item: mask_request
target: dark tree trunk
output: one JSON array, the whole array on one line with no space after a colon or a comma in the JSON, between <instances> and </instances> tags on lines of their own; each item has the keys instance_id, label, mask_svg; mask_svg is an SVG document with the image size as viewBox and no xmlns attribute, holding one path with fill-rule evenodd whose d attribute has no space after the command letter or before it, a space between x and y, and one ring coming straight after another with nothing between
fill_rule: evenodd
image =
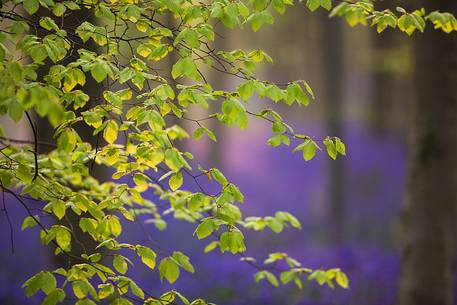
<instances>
[{"instance_id":1,"label":"dark tree trunk","mask_svg":"<svg viewBox=\"0 0 457 305\"><path fill-rule=\"evenodd\" d=\"M399 305L452 305L455 301L454 288L457 233L457 219L456 215L457 199L457 41L455 35L448 35L436 30L429 26L425 34L414 35L414 97L409 106L409 128L408 132L409 168L406 198L403 214L404 231L402 253L402 269L398 302ZM456 13L457 2L453 0L440 0L427 4L437 6L426 8Z\"/></svg>"},{"instance_id":2,"label":"dark tree trunk","mask_svg":"<svg viewBox=\"0 0 457 305\"><path fill-rule=\"evenodd\" d=\"M78 256L87 251L91 253L98 244L81 231L79 227L79 217L70 209L67 208L65 218L61 221L63 225L70 226L74 229L74 238L76 242L72 243L72 253ZM47 118L42 118L35 114L36 122L37 138L39 142L56 143L54 136L55 129L52 127ZM68 26L76 27L84 21L95 23L95 17L91 11L84 8L80 10L74 11L65 16L65 25ZM74 127L83 141L90 143L94 147L101 146L103 140L100 133L96 136L93 135L93 129L85 124L81 122ZM86 82L82 90L91 97L89 102L95 105L97 100L102 97L103 89L102 85L96 83L94 79L87 72ZM101 182L106 181L108 176L105 168L94 163L90 165L90 174ZM49 68L52 63L48 60L49 65L44 66L38 70L38 77L41 78L47 73ZM91 40L84 44L88 50L97 50L97 45ZM47 153L53 148L46 146L39 146L38 154ZM61 256L54 256L54 260L60 264L66 263L67 257ZM36 15L35 22L37 23L42 15ZM69 63L64 60L61 64L65 65Z\"/></svg>"},{"instance_id":3,"label":"dark tree trunk","mask_svg":"<svg viewBox=\"0 0 457 305\"><path fill-rule=\"evenodd\" d=\"M401 101L406 100L411 89L411 81L410 60L404 58L408 54L410 38L399 31L389 28L378 34L373 28L371 32L372 48L371 52L372 60L372 84L371 100L369 114L369 123L373 132L378 136L382 136L389 132L396 131L404 132L406 123L404 117L407 105ZM395 0L384 0L379 3L378 10L394 8L399 5L404 7L406 3Z\"/></svg>"},{"instance_id":4,"label":"dark tree trunk","mask_svg":"<svg viewBox=\"0 0 457 305\"><path fill-rule=\"evenodd\" d=\"M342 125L344 92L343 88L344 58L344 50L342 40L342 20L329 20L325 17L322 21L322 29L323 27L321 46L322 58L321 67L323 71L326 71L323 77L322 88L321 92L325 102L325 106L324 117L328 136L339 136L344 138ZM344 175L343 160L339 157L337 160L329 162L328 181L329 206L328 213L328 220L330 231L330 240L334 245L342 242L345 235L344 224Z\"/></svg>"},{"instance_id":5,"label":"dark tree trunk","mask_svg":"<svg viewBox=\"0 0 457 305\"><path fill-rule=\"evenodd\" d=\"M392 56L391 52L395 44L394 38L396 33L390 30L388 30L381 34L380 34L372 30L373 40L373 78L372 101L370 115L370 123L373 130L377 133L381 133L389 127L390 120L392 116L392 108L395 101L395 92L394 90L395 76L393 71L389 71L385 66L385 61L387 56Z\"/></svg>"}]
</instances>

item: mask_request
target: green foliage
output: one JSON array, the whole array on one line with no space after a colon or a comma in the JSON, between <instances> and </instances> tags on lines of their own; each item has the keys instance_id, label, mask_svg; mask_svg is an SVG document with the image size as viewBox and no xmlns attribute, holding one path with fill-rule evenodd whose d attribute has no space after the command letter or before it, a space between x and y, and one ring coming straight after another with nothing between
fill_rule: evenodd
<instances>
[{"instance_id":1,"label":"green foliage","mask_svg":"<svg viewBox=\"0 0 457 305\"><path fill-rule=\"evenodd\" d=\"M423 8L409 12L401 7L396 7L394 10L390 9L386 9L379 11L375 9L375 1L369 0L363 0L359 1L343 1L333 8L330 14L331 17L338 16L344 17L350 26L354 26L358 24L375 26L378 33L382 32L389 27L396 28L410 36L416 31L424 32L428 22L431 23L435 29L439 29L447 33L457 30L457 20L451 13L445 12L435 11L427 13Z\"/></svg>"},{"instance_id":2,"label":"green foliage","mask_svg":"<svg viewBox=\"0 0 457 305\"><path fill-rule=\"evenodd\" d=\"M56 289L56 280L53 274L49 272L45 271L41 271L26 281L23 285L26 289L26 295L29 297L35 294L38 290L42 290L47 296Z\"/></svg>"},{"instance_id":3,"label":"green foliage","mask_svg":"<svg viewBox=\"0 0 457 305\"><path fill-rule=\"evenodd\" d=\"M339 268L335 268L327 270L313 270L301 267L301 264L294 259L290 257L285 253L271 253L265 261L263 266L257 266L257 268L261 270L254 275L256 283L264 279L272 285L276 287L282 284L287 284L292 281L299 288L303 287L302 278L307 275L306 279L316 281L320 286L325 284L332 288L335 288L335 283L340 287L345 288L349 288L349 285L347 277ZM270 265L275 264L283 260L290 269L279 272L276 276L273 269L269 268ZM273 270L271 272L267 269Z\"/></svg>"},{"instance_id":4,"label":"green foliage","mask_svg":"<svg viewBox=\"0 0 457 305\"><path fill-rule=\"evenodd\" d=\"M249 217L245 218L245 220L243 224L245 228L251 228L257 231L260 231L267 227L273 231L273 232L278 233L282 232L285 227L291 226L297 229L301 229L301 225L299 221L291 214L287 212L283 212L279 211L281 212L276 212L274 217L269 216L265 217Z\"/></svg>"},{"instance_id":5,"label":"green foliage","mask_svg":"<svg viewBox=\"0 0 457 305\"><path fill-rule=\"evenodd\" d=\"M347 155L344 143L338 137L327 137L320 140L295 132L277 112L268 108L253 112L253 96L291 106L307 107L316 96L306 81L292 81L286 84L275 84L255 77L257 65L272 62L272 58L262 50L214 50L213 43L217 37L213 25L219 23L231 28L247 26L257 32L266 24L273 24L276 14L283 14L287 6L295 4L293 0L216 0L201 2L189 0L151 1L114 0L107 2L102 1L4 0L1 7L0 58L0 114L18 122L26 119L35 138L29 143L15 142L1 131L0 186L26 209L29 215L23 220L22 229L39 230L42 243L53 248L55 254L69 260L55 271L40 271L23 284L28 297L41 290L44 294L43 305L55 305L67 298L79 305L91 305L107 299L111 305L128 305L134 301L147 305L180 303L196 305L208 304L200 298L191 302L174 289L160 296L151 296L126 275L134 265L130 259L135 256L147 267L172 284L183 270L192 274L195 270L188 256L179 251L164 253L157 248L121 242L123 230L141 214L148 217L147 221L161 231L167 229L167 216L195 224L194 238L205 241L204 253L218 249L223 253L241 254L247 263L254 264L254 260L244 256L247 249L243 229L260 231L266 228L278 234L288 227L301 229L299 221L287 211L276 212L274 216L244 217L240 208L245 199L243 193L217 168L203 169L189 152L178 149L176 143L190 137L182 122L190 122L193 137L198 140L204 135L216 143L217 135L205 125L207 120L215 120L229 127L247 128L250 119L257 119L271 125L272 136L267 143L272 146L293 145L293 152L300 151L307 162L324 148L331 159ZM333 8L330 0L308 0L303 2L312 11L322 8L331 11L330 16L343 16L351 26L358 24L375 26L380 33L390 26L411 35L417 30L422 32L429 23L447 33L457 30L457 20L449 13L435 11L427 14L422 8L409 13L403 9L377 11L371 1L343 1ZM255 275L255 281L267 280L273 287L292 282L301 288L303 279L313 280L322 285L348 287L348 279L340 269L314 270L306 268L285 253L271 253ZM236 78L241 81L235 90L220 90L208 84L205 73L212 69ZM49 121L54 133L54 143L37 143L34 114ZM69 220L69 214L78 220L76 224L86 237L91 239L98 245L79 254L74 251L76 228ZM44 224L29 208L25 198L32 198L42 203L41 210L54 218L54 223ZM199 179L207 179L220 186L215 195L200 187L199 193L190 191L188 183L199 185ZM100 182L91 175L94 163L113 171L112 181ZM208 109L209 103L217 105L219 110L203 118L193 118L189 107ZM171 52L176 60L167 72L157 69L157 63L167 58ZM95 145L83 140L81 129L91 129ZM269 265L284 261L287 269L271 271ZM77 15L89 17L75 28L71 20ZM147 198L154 191L166 211ZM37 146L48 146L47 153L38 153ZM171 16L174 22L164 23L165 16ZM175 117L176 125L170 125L168 117Z\"/></svg>"}]
</instances>

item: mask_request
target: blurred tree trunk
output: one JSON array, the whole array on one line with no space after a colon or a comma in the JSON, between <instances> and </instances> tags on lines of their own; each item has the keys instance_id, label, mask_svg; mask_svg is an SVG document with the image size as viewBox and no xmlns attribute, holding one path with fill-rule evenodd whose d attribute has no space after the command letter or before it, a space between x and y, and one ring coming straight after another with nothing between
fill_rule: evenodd
<instances>
[{"instance_id":1,"label":"blurred tree trunk","mask_svg":"<svg viewBox=\"0 0 457 305\"><path fill-rule=\"evenodd\" d=\"M226 132L218 120L213 119L205 122L206 127L213 131L217 138L217 144L210 141L207 150L207 159L210 164L221 166L225 165L220 163L224 161L222 157L224 141L224 132ZM210 69L208 75L208 81L212 87L218 90L228 90L229 88L228 82L230 81L230 76L214 69ZM234 33L229 34L226 27L216 27L216 36L214 44L214 48L217 50L227 51L231 50L230 46L230 42ZM202 117L221 111L220 103L214 101L210 101L207 113ZM216 66L220 69L222 67Z\"/></svg>"},{"instance_id":2,"label":"blurred tree trunk","mask_svg":"<svg viewBox=\"0 0 457 305\"><path fill-rule=\"evenodd\" d=\"M342 80L344 71L343 67L344 51L342 40L343 33L341 20L337 19L332 20L328 20L327 16L323 16L322 21L322 32L321 51L322 61L320 67L324 72L322 86L322 94L325 101L325 105L324 118L326 126L327 134L331 136L336 135L343 136L342 120L343 118L343 106L344 93ZM330 241L334 244L341 243L344 237L344 172L343 163L340 157L339 159L329 162L328 181L329 206L328 213L328 217L330 232Z\"/></svg>"},{"instance_id":3,"label":"blurred tree trunk","mask_svg":"<svg viewBox=\"0 0 457 305\"><path fill-rule=\"evenodd\" d=\"M406 110L406 104L399 101L407 99L408 92L410 91L410 61L404 59L409 53L409 44L407 43L411 40L397 30L392 29L388 29L379 34L374 29L371 31L372 43L372 83L371 102L369 116L371 128L376 134L381 135L393 130L398 132L399 128L403 133L405 126L404 117ZM379 9L391 9L398 5L404 5L394 0L384 0L379 3Z\"/></svg>"},{"instance_id":4,"label":"blurred tree trunk","mask_svg":"<svg viewBox=\"0 0 457 305\"><path fill-rule=\"evenodd\" d=\"M453 305L455 300L454 290L457 231L456 209L457 205L457 41L454 35L448 35L434 29L429 24L426 33L414 36L414 99L409 106L410 117L408 134L409 140L409 169L406 199L403 214L404 235L402 253L402 269L398 302L399 305ZM436 9L457 12L457 2L453 0L439 0L422 4L429 10Z\"/></svg>"},{"instance_id":5,"label":"blurred tree trunk","mask_svg":"<svg viewBox=\"0 0 457 305\"><path fill-rule=\"evenodd\" d=\"M387 68L385 64L385 57L392 56L391 51L394 46L394 41L395 33L389 29L380 35L376 31L372 31L373 39L373 64L374 68L373 75L372 101L370 115L370 123L373 130L377 133L381 133L388 127L392 111L392 103L394 100L394 73Z\"/></svg>"}]
</instances>

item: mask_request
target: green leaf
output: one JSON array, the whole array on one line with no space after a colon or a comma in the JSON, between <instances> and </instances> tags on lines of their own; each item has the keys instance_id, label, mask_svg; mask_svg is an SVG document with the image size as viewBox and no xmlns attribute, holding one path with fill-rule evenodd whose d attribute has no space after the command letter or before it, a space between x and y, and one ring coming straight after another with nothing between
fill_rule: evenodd
<instances>
[{"instance_id":1,"label":"green leaf","mask_svg":"<svg viewBox=\"0 0 457 305\"><path fill-rule=\"evenodd\" d=\"M19 122L21 119L24 111L22 107L17 101L13 100L9 105L8 109L8 113L11 118L14 122Z\"/></svg>"},{"instance_id":2,"label":"green leaf","mask_svg":"<svg viewBox=\"0 0 457 305\"><path fill-rule=\"evenodd\" d=\"M228 182L227 178L225 177L219 169L213 168L211 170L211 175L221 186L225 186Z\"/></svg>"},{"instance_id":3,"label":"green leaf","mask_svg":"<svg viewBox=\"0 0 457 305\"><path fill-rule=\"evenodd\" d=\"M316 152L317 146L315 142L309 139L307 139L306 141L305 139L305 144L303 148L303 157L305 161L308 161L314 158Z\"/></svg>"},{"instance_id":4,"label":"green leaf","mask_svg":"<svg viewBox=\"0 0 457 305\"><path fill-rule=\"evenodd\" d=\"M45 29L49 31L53 30L58 32L59 28L53 19L49 17L44 17L39 20L39 25Z\"/></svg>"},{"instance_id":5,"label":"green leaf","mask_svg":"<svg viewBox=\"0 0 457 305\"><path fill-rule=\"evenodd\" d=\"M71 234L67 228L62 226L56 226L56 241L57 243L62 249L67 250L69 249L71 242Z\"/></svg>"},{"instance_id":6,"label":"green leaf","mask_svg":"<svg viewBox=\"0 0 457 305\"><path fill-rule=\"evenodd\" d=\"M321 270L315 270L308 276L308 280L316 280L316 282L320 285L321 285L325 284L328 280L327 274L325 271Z\"/></svg>"},{"instance_id":7,"label":"green leaf","mask_svg":"<svg viewBox=\"0 0 457 305\"><path fill-rule=\"evenodd\" d=\"M241 203L244 203L244 196L243 194L236 185L232 184L231 183L228 187L228 189L231 194L235 199L237 201Z\"/></svg>"},{"instance_id":8,"label":"green leaf","mask_svg":"<svg viewBox=\"0 0 457 305\"><path fill-rule=\"evenodd\" d=\"M58 288L49 293L44 300L43 299L42 305L55 305L62 302L65 298L65 293L62 289Z\"/></svg>"},{"instance_id":9,"label":"green leaf","mask_svg":"<svg viewBox=\"0 0 457 305\"><path fill-rule=\"evenodd\" d=\"M217 216L223 220L231 224L234 224L241 220L241 212L238 206L237 206L233 204L225 203L227 204L221 204L220 208L217 211ZM219 201L223 203L226 199L223 197L228 196L225 192L219 197ZM227 199L231 201L231 198Z\"/></svg>"},{"instance_id":10,"label":"green leaf","mask_svg":"<svg viewBox=\"0 0 457 305\"><path fill-rule=\"evenodd\" d=\"M56 16L60 17L61 15L62 17L66 10L66 9L65 5L61 3L56 3L54 7L52 9L52 13Z\"/></svg>"},{"instance_id":11,"label":"green leaf","mask_svg":"<svg viewBox=\"0 0 457 305\"><path fill-rule=\"evenodd\" d=\"M77 142L77 134L75 130L71 128L65 128L67 129L63 130L58 139L58 148L66 152L70 152L73 151L76 146Z\"/></svg>"},{"instance_id":12,"label":"green leaf","mask_svg":"<svg viewBox=\"0 0 457 305\"><path fill-rule=\"evenodd\" d=\"M286 132L286 127L283 122L277 121L272 124L272 131L277 134L281 134Z\"/></svg>"},{"instance_id":13,"label":"green leaf","mask_svg":"<svg viewBox=\"0 0 457 305\"><path fill-rule=\"evenodd\" d=\"M179 265L180 266L187 271L191 273L194 273L194 268L190 262L190 261L189 257L178 251L174 251L172 255L172 256Z\"/></svg>"},{"instance_id":14,"label":"green leaf","mask_svg":"<svg viewBox=\"0 0 457 305\"><path fill-rule=\"evenodd\" d=\"M200 47L200 43L198 33L194 30L189 28L185 28L177 35L173 44L176 46L177 45L182 41L183 41L189 46L193 48L198 48Z\"/></svg>"},{"instance_id":15,"label":"green leaf","mask_svg":"<svg viewBox=\"0 0 457 305\"><path fill-rule=\"evenodd\" d=\"M109 284L101 284L98 286L99 290L98 295L100 299L102 299L106 298L110 296L114 293L114 289L113 285L108 283Z\"/></svg>"},{"instance_id":16,"label":"green leaf","mask_svg":"<svg viewBox=\"0 0 457 305\"><path fill-rule=\"evenodd\" d=\"M275 218L271 217L265 217L265 219L267 223L267 225L273 232L278 233L282 232L282 231L284 227L282 223Z\"/></svg>"},{"instance_id":17,"label":"green leaf","mask_svg":"<svg viewBox=\"0 0 457 305\"><path fill-rule=\"evenodd\" d=\"M301 87L298 83L293 83L288 85L287 90L287 95L286 104L291 105L295 99L298 103L299 103L299 105L307 106L309 103L309 99L307 95L306 95Z\"/></svg>"},{"instance_id":18,"label":"green leaf","mask_svg":"<svg viewBox=\"0 0 457 305\"><path fill-rule=\"evenodd\" d=\"M328 11L332 8L332 0L320 0L321 3L319 4Z\"/></svg>"},{"instance_id":19,"label":"green leaf","mask_svg":"<svg viewBox=\"0 0 457 305\"><path fill-rule=\"evenodd\" d=\"M220 238L220 248L221 252L229 251L233 254L244 252L246 249L244 242L244 238L242 233L239 231L229 231L223 233Z\"/></svg>"},{"instance_id":20,"label":"green leaf","mask_svg":"<svg viewBox=\"0 0 457 305\"><path fill-rule=\"evenodd\" d=\"M268 139L268 144L274 147L276 147L280 145L281 145L282 141L282 135L277 135Z\"/></svg>"},{"instance_id":21,"label":"green leaf","mask_svg":"<svg viewBox=\"0 0 457 305\"><path fill-rule=\"evenodd\" d=\"M322 1L318 0L307 0L306 5L311 11L315 11L316 9L320 7L321 3L320 2Z\"/></svg>"},{"instance_id":22,"label":"green leaf","mask_svg":"<svg viewBox=\"0 0 457 305\"><path fill-rule=\"evenodd\" d=\"M347 289L348 287L349 289L349 281L346 275L346 274L341 271L338 271L335 279L338 284L339 285L343 288Z\"/></svg>"},{"instance_id":23,"label":"green leaf","mask_svg":"<svg viewBox=\"0 0 457 305\"><path fill-rule=\"evenodd\" d=\"M225 100L222 104L222 109L223 115L218 118L230 127L234 124L238 125L239 128L243 130L247 127L248 122L246 110L244 106L237 99L232 98Z\"/></svg>"},{"instance_id":24,"label":"green leaf","mask_svg":"<svg viewBox=\"0 0 457 305\"><path fill-rule=\"evenodd\" d=\"M253 7L255 11L259 11L264 10L267 6L269 2L268 0L254 0L253 3Z\"/></svg>"},{"instance_id":25,"label":"green leaf","mask_svg":"<svg viewBox=\"0 0 457 305\"><path fill-rule=\"evenodd\" d=\"M48 54L45 46L43 45L36 45L30 48L30 56L31 56L33 61L37 63L40 63L47 58Z\"/></svg>"},{"instance_id":26,"label":"green leaf","mask_svg":"<svg viewBox=\"0 0 457 305\"><path fill-rule=\"evenodd\" d=\"M111 234L115 236L113 237L117 237L121 234L122 230L122 226L120 222L118 217L114 215L109 215L107 220L108 222L108 229Z\"/></svg>"},{"instance_id":27,"label":"green leaf","mask_svg":"<svg viewBox=\"0 0 457 305\"><path fill-rule=\"evenodd\" d=\"M180 273L179 268L176 262L170 257L164 257L166 258L162 259L159 265L158 269L159 269L160 277L161 281L164 277L168 280L169 283L174 283L178 278Z\"/></svg>"},{"instance_id":28,"label":"green leaf","mask_svg":"<svg viewBox=\"0 0 457 305\"><path fill-rule=\"evenodd\" d=\"M287 212L286 212L279 211L275 213L275 218L284 223L285 222L291 223L290 224L291 226L295 228L300 229L302 228L300 223L296 217L291 214Z\"/></svg>"},{"instance_id":29,"label":"green leaf","mask_svg":"<svg viewBox=\"0 0 457 305\"><path fill-rule=\"evenodd\" d=\"M340 154L345 156L346 155L346 151L345 144L340 140L342 139L336 138L335 140L335 144L337 152Z\"/></svg>"},{"instance_id":30,"label":"green leaf","mask_svg":"<svg viewBox=\"0 0 457 305\"><path fill-rule=\"evenodd\" d=\"M266 96L272 100L272 101L277 102L286 97L284 93L281 89L274 85L268 85L266 88Z\"/></svg>"},{"instance_id":31,"label":"green leaf","mask_svg":"<svg viewBox=\"0 0 457 305\"><path fill-rule=\"evenodd\" d=\"M33 177L33 175L29 167L26 166L22 164L19 164L19 165L16 172L16 177L20 180L25 183L29 183L32 181Z\"/></svg>"},{"instance_id":32,"label":"green leaf","mask_svg":"<svg viewBox=\"0 0 457 305\"><path fill-rule=\"evenodd\" d=\"M194 133L194 136L197 140L200 139L203 134L206 134L212 141L217 142L217 141L216 137L212 131L207 128L203 127L200 127L196 129Z\"/></svg>"},{"instance_id":33,"label":"green leaf","mask_svg":"<svg viewBox=\"0 0 457 305\"><path fill-rule=\"evenodd\" d=\"M108 74L108 68L105 62L100 61L96 61L93 65L90 72L91 72L92 77L99 83L100 83L104 80L105 80Z\"/></svg>"},{"instance_id":34,"label":"green leaf","mask_svg":"<svg viewBox=\"0 0 457 305\"><path fill-rule=\"evenodd\" d=\"M207 245L204 249L204 253L207 253L212 251L219 246L219 241L213 241Z\"/></svg>"},{"instance_id":35,"label":"green leaf","mask_svg":"<svg viewBox=\"0 0 457 305\"><path fill-rule=\"evenodd\" d=\"M131 280L129 285L131 290L133 294L141 299L144 299L144 293L142 289L133 281Z\"/></svg>"},{"instance_id":36,"label":"green leaf","mask_svg":"<svg viewBox=\"0 0 457 305\"><path fill-rule=\"evenodd\" d=\"M258 282L261 280L266 279L272 285L276 287L280 286L279 285L279 283L275 275L268 271L264 270L260 271L255 274L255 281Z\"/></svg>"},{"instance_id":37,"label":"green leaf","mask_svg":"<svg viewBox=\"0 0 457 305\"><path fill-rule=\"evenodd\" d=\"M331 0L307 0L306 5L311 11L315 11L317 8L322 7L326 9L326 10L330 10L332 8L332 4Z\"/></svg>"},{"instance_id":38,"label":"green leaf","mask_svg":"<svg viewBox=\"0 0 457 305\"><path fill-rule=\"evenodd\" d=\"M120 72L119 77L119 83L123 84L135 76L136 72L130 68L128 67L126 67Z\"/></svg>"},{"instance_id":39,"label":"green leaf","mask_svg":"<svg viewBox=\"0 0 457 305\"><path fill-rule=\"evenodd\" d=\"M307 92L314 100L315 98L315 97L314 93L312 89L306 81L303 81L303 85L304 85Z\"/></svg>"},{"instance_id":40,"label":"green leaf","mask_svg":"<svg viewBox=\"0 0 457 305\"><path fill-rule=\"evenodd\" d=\"M281 283L286 284L290 282L294 278L294 274L292 270L291 271L287 271L281 272L280 277L280 279Z\"/></svg>"},{"instance_id":41,"label":"green leaf","mask_svg":"<svg viewBox=\"0 0 457 305\"><path fill-rule=\"evenodd\" d=\"M118 136L118 132L119 128L117 123L113 120L109 120L105 128L103 133L103 137L108 143L113 144L116 140Z\"/></svg>"},{"instance_id":42,"label":"green leaf","mask_svg":"<svg viewBox=\"0 0 457 305\"><path fill-rule=\"evenodd\" d=\"M182 295L182 294L177 291L175 291L175 293L179 298L185 305L190 305L190 304L189 300ZM196 301L192 302L193 304L194 305L195 305L194 302ZM204 305L203 303L202 305Z\"/></svg>"},{"instance_id":43,"label":"green leaf","mask_svg":"<svg viewBox=\"0 0 457 305\"><path fill-rule=\"evenodd\" d=\"M149 268L154 269L156 264L156 253L152 250L144 246L137 246L137 254L141 259L143 263L149 267Z\"/></svg>"},{"instance_id":44,"label":"green leaf","mask_svg":"<svg viewBox=\"0 0 457 305\"><path fill-rule=\"evenodd\" d=\"M169 182L170 189L174 191L178 189L182 186L183 182L183 177L182 172L177 172L170 177Z\"/></svg>"},{"instance_id":45,"label":"green leaf","mask_svg":"<svg viewBox=\"0 0 457 305\"><path fill-rule=\"evenodd\" d=\"M272 2L272 6L278 13L283 14L284 14L285 10L284 0L273 0Z\"/></svg>"},{"instance_id":46,"label":"green leaf","mask_svg":"<svg viewBox=\"0 0 457 305\"><path fill-rule=\"evenodd\" d=\"M134 182L137 186L136 189L140 192L142 192L148 189L148 180L147 176L141 173L135 173L133 177Z\"/></svg>"},{"instance_id":47,"label":"green leaf","mask_svg":"<svg viewBox=\"0 0 457 305\"><path fill-rule=\"evenodd\" d=\"M332 139L331 140L328 136L323 142L326 147L327 152L330 157L335 160L336 160L337 156L337 151L336 146Z\"/></svg>"},{"instance_id":48,"label":"green leaf","mask_svg":"<svg viewBox=\"0 0 457 305\"><path fill-rule=\"evenodd\" d=\"M23 224L22 222L21 230L25 230L27 228L31 228L37 225L38 224L35 220L34 218L36 218L38 221L40 216L36 215L33 217L29 216L24 219Z\"/></svg>"},{"instance_id":49,"label":"green leaf","mask_svg":"<svg viewBox=\"0 0 457 305\"><path fill-rule=\"evenodd\" d=\"M175 149L167 149L165 153L165 164L172 170L176 172L178 172L183 166L183 164L179 154Z\"/></svg>"},{"instance_id":50,"label":"green leaf","mask_svg":"<svg viewBox=\"0 0 457 305\"><path fill-rule=\"evenodd\" d=\"M196 234L198 239L203 239L211 235L215 228L212 219L207 219L203 221L197 226L197 227L194 233L195 236Z\"/></svg>"},{"instance_id":51,"label":"green leaf","mask_svg":"<svg viewBox=\"0 0 457 305\"><path fill-rule=\"evenodd\" d=\"M45 294L49 294L56 289L56 280L53 274L49 272L45 271L41 271L32 277L24 283L22 287L26 289L26 293L27 297L34 295L37 291L41 289Z\"/></svg>"},{"instance_id":52,"label":"green leaf","mask_svg":"<svg viewBox=\"0 0 457 305\"><path fill-rule=\"evenodd\" d=\"M252 96L254 92L254 82L256 81L250 80L249 80L240 85L237 89L238 93L239 93L240 97L243 101L248 101Z\"/></svg>"},{"instance_id":53,"label":"green leaf","mask_svg":"<svg viewBox=\"0 0 457 305\"><path fill-rule=\"evenodd\" d=\"M274 19L272 15L268 11L264 10L259 12L254 13L249 17L247 21L248 21L253 31L256 32L261 28L263 24L268 23L268 24L272 24L274 23Z\"/></svg>"},{"instance_id":54,"label":"green leaf","mask_svg":"<svg viewBox=\"0 0 457 305\"><path fill-rule=\"evenodd\" d=\"M197 69L197 67L195 63L192 59L191 57L180 58L173 66L172 71L172 76L175 80L176 79L181 76L186 76L191 78L197 81L201 81L201 77Z\"/></svg>"},{"instance_id":55,"label":"green leaf","mask_svg":"<svg viewBox=\"0 0 457 305\"><path fill-rule=\"evenodd\" d=\"M229 5L225 6L225 7L222 12L221 16L216 16L220 18L221 18L225 26L232 29L239 24L239 11L238 6L234 3L230 3Z\"/></svg>"},{"instance_id":56,"label":"green leaf","mask_svg":"<svg viewBox=\"0 0 457 305\"><path fill-rule=\"evenodd\" d=\"M115 255L114 259L113 260L113 265L114 267L119 273L124 274L127 272L128 266L126 260L120 255Z\"/></svg>"},{"instance_id":57,"label":"green leaf","mask_svg":"<svg viewBox=\"0 0 457 305\"><path fill-rule=\"evenodd\" d=\"M31 15L35 14L38 10L39 8L39 4L38 0L24 0L23 2L23 6L26 11Z\"/></svg>"},{"instance_id":58,"label":"green leaf","mask_svg":"<svg viewBox=\"0 0 457 305\"><path fill-rule=\"evenodd\" d=\"M64 217L66 211L66 207L65 203L61 200L57 200L52 203L52 210L55 216L60 220Z\"/></svg>"}]
</instances>

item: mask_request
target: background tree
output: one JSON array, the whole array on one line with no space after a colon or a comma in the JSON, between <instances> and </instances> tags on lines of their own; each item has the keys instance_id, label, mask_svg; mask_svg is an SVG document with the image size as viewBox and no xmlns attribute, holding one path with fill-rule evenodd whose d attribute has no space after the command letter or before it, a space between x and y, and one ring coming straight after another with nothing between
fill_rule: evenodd
<instances>
[{"instance_id":1,"label":"background tree","mask_svg":"<svg viewBox=\"0 0 457 305\"><path fill-rule=\"evenodd\" d=\"M457 186L457 92L455 88L457 68L457 42L454 36L450 36L427 29L424 34L414 38L414 96L409 103L408 112L409 169L403 220L404 232L403 240L401 281L398 304L410 305L417 304L455 304L456 249L457 228L456 224L457 195L455 191ZM457 6L454 1L435 1L431 3L419 3L430 9L441 9L456 12Z\"/></svg>"}]
</instances>

